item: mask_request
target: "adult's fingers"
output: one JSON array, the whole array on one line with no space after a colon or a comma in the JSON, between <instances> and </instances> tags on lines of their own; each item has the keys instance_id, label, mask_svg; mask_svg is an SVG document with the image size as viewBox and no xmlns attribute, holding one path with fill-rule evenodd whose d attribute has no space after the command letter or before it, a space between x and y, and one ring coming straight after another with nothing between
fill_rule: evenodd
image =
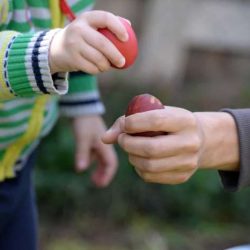
<instances>
[{"instance_id":1,"label":"adult's fingers","mask_svg":"<svg viewBox=\"0 0 250 250\"><path fill-rule=\"evenodd\" d=\"M196 121L192 113L186 110L180 108L172 107L165 107L165 109L154 110L136 114L126 117L125 124L125 131L130 134L143 132L150 131L162 131L170 133L174 133L188 128L192 128L196 125Z\"/></svg>"},{"instance_id":2,"label":"adult's fingers","mask_svg":"<svg viewBox=\"0 0 250 250\"><path fill-rule=\"evenodd\" d=\"M195 172L180 172L172 171L174 172L157 173L151 174L153 173L143 172L137 169L137 171L136 171L141 178L146 182L151 183L165 184L174 185L181 184L187 182L194 173Z\"/></svg>"},{"instance_id":3,"label":"adult's fingers","mask_svg":"<svg viewBox=\"0 0 250 250\"><path fill-rule=\"evenodd\" d=\"M170 172L177 171L175 172L186 171L193 171L193 170L197 169L198 163L198 157L195 155L185 155L163 158L156 159L148 158L144 158L133 155L129 155L129 160L131 164L139 170L143 172L152 173L154 174L166 172Z\"/></svg>"},{"instance_id":4,"label":"adult's fingers","mask_svg":"<svg viewBox=\"0 0 250 250\"><path fill-rule=\"evenodd\" d=\"M133 136L126 134L120 134L118 138L119 145L128 153L134 155L147 158L162 158L181 155L191 153L197 153L200 149L200 144L199 137L195 135L181 134L173 134L151 137L147 137Z\"/></svg>"},{"instance_id":5,"label":"adult's fingers","mask_svg":"<svg viewBox=\"0 0 250 250\"><path fill-rule=\"evenodd\" d=\"M123 116L119 118L115 121L115 122L105 133L102 137L102 141L106 144L113 144L117 142L118 138L119 135L124 132L124 116Z\"/></svg>"}]
</instances>

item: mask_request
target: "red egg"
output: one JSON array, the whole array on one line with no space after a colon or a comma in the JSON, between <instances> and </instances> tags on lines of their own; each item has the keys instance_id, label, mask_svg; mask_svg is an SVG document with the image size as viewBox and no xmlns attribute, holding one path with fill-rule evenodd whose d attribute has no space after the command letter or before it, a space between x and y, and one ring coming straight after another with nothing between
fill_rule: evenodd
<instances>
[{"instance_id":1,"label":"red egg","mask_svg":"<svg viewBox=\"0 0 250 250\"><path fill-rule=\"evenodd\" d=\"M108 38L117 48L125 58L127 60L126 61L125 65L121 68L118 69L124 69L129 67L134 64L135 61L138 55L138 43L137 38L133 29L131 25L125 19L121 18L120 19L121 21L125 27L128 33L129 37L129 39L125 42L120 41L111 31L106 28L99 29L98 31ZM112 66L116 68L118 67L114 66Z\"/></svg>"},{"instance_id":2,"label":"red egg","mask_svg":"<svg viewBox=\"0 0 250 250\"><path fill-rule=\"evenodd\" d=\"M165 108L161 101L155 97L149 94L144 94L136 96L129 102L125 115L126 117L137 113L140 113L148 111L160 109L164 109ZM132 134L135 136L141 136L150 137L162 135L166 134L165 132L159 131L147 131L142 133Z\"/></svg>"}]
</instances>

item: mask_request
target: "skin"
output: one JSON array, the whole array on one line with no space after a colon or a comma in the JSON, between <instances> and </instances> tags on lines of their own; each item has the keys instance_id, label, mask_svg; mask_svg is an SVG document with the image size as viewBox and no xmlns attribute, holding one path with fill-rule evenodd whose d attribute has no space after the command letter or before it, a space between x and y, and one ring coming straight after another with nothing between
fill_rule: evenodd
<instances>
[{"instance_id":1,"label":"skin","mask_svg":"<svg viewBox=\"0 0 250 250\"><path fill-rule=\"evenodd\" d=\"M52 41L50 46L49 61L51 73L80 71L91 74L97 74L111 69L111 64L119 68L124 66L125 62L125 58L111 42L98 31L99 28L107 28L115 34L120 41L128 41L128 33L118 17L108 12L102 11L90 11L82 14L67 26L57 32ZM106 187L112 181L117 169L117 158L114 150L111 145L105 145L101 140L101 135L105 132L106 128L101 116L95 115L91 116L83 116L74 118L72 122L76 143L75 166L77 172L83 172L88 169L92 162L96 162L96 169L92 175L92 181L98 187Z\"/></svg>"},{"instance_id":2,"label":"skin","mask_svg":"<svg viewBox=\"0 0 250 250\"><path fill-rule=\"evenodd\" d=\"M75 168L77 172L82 173L88 169L92 162L96 162L96 169L92 175L92 182L98 187L102 188L108 186L112 180L117 170L118 163L116 154L113 146L104 144L101 140L101 136L106 131L106 127L101 116L95 115L91 115L87 116L83 116L72 119L73 130L75 137L76 144L75 161Z\"/></svg>"},{"instance_id":3,"label":"skin","mask_svg":"<svg viewBox=\"0 0 250 250\"><path fill-rule=\"evenodd\" d=\"M49 60L51 71L51 73L81 71L91 74L96 74L107 71L114 65L119 68L125 66L125 59L112 42L110 41L97 30L100 28L107 28L116 35L118 39L124 42L128 40L128 33L118 17L108 12L102 11L91 11L84 13L78 17L71 23L63 29L60 30L54 37L51 43Z\"/></svg>"},{"instance_id":4,"label":"skin","mask_svg":"<svg viewBox=\"0 0 250 250\"><path fill-rule=\"evenodd\" d=\"M239 168L239 152L238 137L235 123L231 115L223 112L205 112L193 113L184 109L169 106L161 110L157 110L140 113L127 117L121 116L108 131L103 135L102 139L104 143L110 144L118 142L121 147L128 153L129 160L141 178L148 182L166 184L180 184L188 181L198 169L213 169L229 171L237 171ZM161 131L169 133L165 135L153 137L144 137L132 136L132 134L146 131Z\"/></svg>"}]
</instances>

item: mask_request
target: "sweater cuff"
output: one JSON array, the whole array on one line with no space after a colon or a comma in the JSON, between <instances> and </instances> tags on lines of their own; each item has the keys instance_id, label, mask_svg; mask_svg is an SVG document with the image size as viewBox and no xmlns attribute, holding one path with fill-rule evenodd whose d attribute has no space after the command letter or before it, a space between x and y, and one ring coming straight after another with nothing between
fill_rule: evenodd
<instances>
[{"instance_id":1,"label":"sweater cuff","mask_svg":"<svg viewBox=\"0 0 250 250\"><path fill-rule=\"evenodd\" d=\"M67 93L68 90L67 73L59 73L52 75L49 66L49 50L50 44L54 36L58 32L58 28L54 30L46 31L36 33L20 34L13 39L8 46L9 50L6 56L6 62L5 66L6 70L6 83L10 90L10 92L17 96L26 97L36 94L54 94L61 95Z\"/></svg>"},{"instance_id":2,"label":"sweater cuff","mask_svg":"<svg viewBox=\"0 0 250 250\"><path fill-rule=\"evenodd\" d=\"M242 188L250 185L250 153L249 155L250 149L250 109L224 109L220 111L222 111L231 114L235 121L237 127L239 142L240 164L240 170L235 172L219 171L220 176L223 184L226 190L231 191L237 191Z\"/></svg>"},{"instance_id":3,"label":"sweater cuff","mask_svg":"<svg viewBox=\"0 0 250 250\"><path fill-rule=\"evenodd\" d=\"M99 91L98 90L96 77L80 72L75 73L70 73L69 82L69 94L62 96L60 102L60 106L61 114L64 116L73 118L74 117L85 115L100 115L105 112L105 108L100 99Z\"/></svg>"}]
</instances>

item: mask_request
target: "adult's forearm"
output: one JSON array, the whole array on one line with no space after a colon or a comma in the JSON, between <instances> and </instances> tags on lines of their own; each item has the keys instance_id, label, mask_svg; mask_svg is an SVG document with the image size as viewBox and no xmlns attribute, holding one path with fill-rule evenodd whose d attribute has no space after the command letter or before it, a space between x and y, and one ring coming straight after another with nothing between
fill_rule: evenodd
<instances>
[{"instance_id":1,"label":"adult's forearm","mask_svg":"<svg viewBox=\"0 0 250 250\"><path fill-rule=\"evenodd\" d=\"M201 150L200 154L199 168L204 169L215 169L227 171L235 171L239 169L239 142L236 125L234 119L230 114L222 112L196 112L195 115L198 121L201 131L203 138L203 146Z\"/></svg>"}]
</instances>

